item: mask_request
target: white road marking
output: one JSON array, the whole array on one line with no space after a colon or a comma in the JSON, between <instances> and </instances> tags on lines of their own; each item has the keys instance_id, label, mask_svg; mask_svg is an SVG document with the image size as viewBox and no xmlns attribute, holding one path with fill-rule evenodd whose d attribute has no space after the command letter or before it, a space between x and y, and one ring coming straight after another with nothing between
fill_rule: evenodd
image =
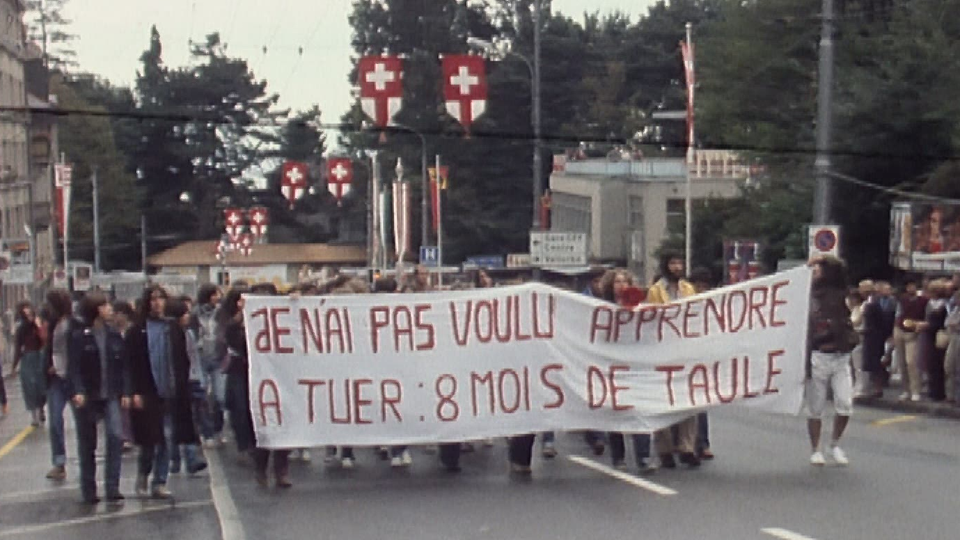
<instances>
[{"instance_id":1,"label":"white road marking","mask_svg":"<svg viewBox=\"0 0 960 540\"><path fill-rule=\"evenodd\" d=\"M196 508L211 505L211 500L204 500L150 507L137 510L127 511L126 510L112 511L105 507L97 510L98 514L45 524L22 526L0 531L0 537L7 537L42 532L60 528L123 518L139 516L143 514L184 509Z\"/></svg>"},{"instance_id":2,"label":"white road marking","mask_svg":"<svg viewBox=\"0 0 960 540\"><path fill-rule=\"evenodd\" d=\"M763 528L760 532L773 536L782 540L817 540L813 538L781 528Z\"/></svg>"},{"instance_id":3,"label":"white road marking","mask_svg":"<svg viewBox=\"0 0 960 540\"><path fill-rule=\"evenodd\" d=\"M612 468L581 456L572 455L567 458L580 465L643 489L650 491L659 495L668 496L678 495L677 491L672 489Z\"/></svg>"},{"instance_id":4,"label":"white road marking","mask_svg":"<svg viewBox=\"0 0 960 540\"><path fill-rule=\"evenodd\" d=\"M214 506L220 524L223 540L246 540L245 534L236 505L225 479L225 475L220 460L219 452L214 451L206 452L207 458L211 492Z\"/></svg>"}]
</instances>

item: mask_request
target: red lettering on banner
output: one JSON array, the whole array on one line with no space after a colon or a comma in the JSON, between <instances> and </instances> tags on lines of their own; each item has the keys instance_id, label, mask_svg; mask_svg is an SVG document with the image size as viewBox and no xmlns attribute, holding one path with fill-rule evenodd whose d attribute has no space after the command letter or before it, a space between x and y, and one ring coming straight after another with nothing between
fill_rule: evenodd
<instances>
[{"instance_id":1,"label":"red lettering on banner","mask_svg":"<svg viewBox=\"0 0 960 540\"><path fill-rule=\"evenodd\" d=\"M251 327L258 318L262 317L264 321L263 328L255 333L254 344L256 351L260 353L267 353L271 351L270 324L268 311L266 308L254 311L251 315Z\"/></svg>"},{"instance_id":2,"label":"red lettering on banner","mask_svg":"<svg viewBox=\"0 0 960 540\"><path fill-rule=\"evenodd\" d=\"M748 399L757 397L760 395L756 392L751 392L749 387L750 381L750 360L749 356L743 356L743 373L744 389L743 398Z\"/></svg>"},{"instance_id":3,"label":"red lettering on banner","mask_svg":"<svg viewBox=\"0 0 960 540\"><path fill-rule=\"evenodd\" d=\"M537 293L532 293L533 312L533 332L535 337L539 339L552 339L554 336L554 326L556 301L553 294L548 294L547 322L545 330L541 330L539 311L539 298Z\"/></svg>"},{"instance_id":4,"label":"red lettering on banner","mask_svg":"<svg viewBox=\"0 0 960 540\"><path fill-rule=\"evenodd\" d=\"M407 346L404 350L412 351L414 348L413 323L410 311L404 306L397 306L393 308L394 326L394 339L395 351L401 351L401 341L403 337L407 337Z\"/></svg>"},{"instance_id":5,"label":"red lettering on banner","mask_svg":"<svg viewBox=\"0 0 960 540\"><path fill-rule=\"evenodd\" d=\"M435 385L435 389L439 400L436 409L436 417L443 422L450 422L455 421L459 418L460 412L460 407L456 400L456 395L458 387L457 379L452 374L444 374L437 378ZM443 389L444 386L449 386L449 392Z\"/></svg>"},{"instance_id":6,"label":"red lettering on banner","mask_svg":"<svg viewBox=\"0 0 960 540\"><path fill-rule=\"evenodd\" d=\"M503 319L503 314L500 309L501 304L499 299L492 299L493 320L492 324L497 341L502 343L511 341L512 335L512 318L513 296L508 296L505 300L506 311L505 322ZM505 329L501 333L501 322L504 323Z\"/></svg>"},{"instance_id":7,"label":"red lettering on banner","mask_svg":"<svg viewBox=\"0 0 960 540\"><path fill-rule=\"evenodd\" d=\"M754 316L755 314L759 322L758 325L761 328L766 328L767 324L762 311L763 307L766 305L769 291L766 287L754 287L750 289L749 296L749 302L750 306L749 311L749 324L750 330L754 328ZM760 293L760 300L757 299L757 293Z\"/></svg>"},{"instance_id":8,"label":"red lettering on banner","mask_svg":"<svg viewBox=\"0 0 960 540\"><path fill-rule=\"evenodd\" d=\"M715 362L713 368L714 388L717 399L723 404L731 403L737 397L739 380L738 375L738 358L734 357L731 360L732 373L730 378L732 387L730 393L725 397L721 392L721 377L719 372L722 361Z\"/></svg>"},{"instance_id":9,"label":"red lettering on banner","mask_svg":"<svg viewBox=\"0 0 960 540\"><path fill-rule=\"evenodd\" d=\"M597 366L589 366L587 374L588 405L590 409L598 409L602 407L607 399L608 391L606 381L602 371ZM595 388L595 381L599 380L602 395L599 400L596 399Z\"/></svg>"},{"instance_id":10,"label":"red lettering on banner","mask_svg":"<svg viewBox=\"0 0 960 540\"><path fill-rule=\"evenodd\" d=\"M353 400L355 424L361 425L364 424L372 424L371 420L363 418L363 407L373 404L373 400L367 400L362 398L363 387L372 384L373 381L369 379L358 379L353 381Z\"/></svg>"},{"instance_id":11,"label":"red lettering on banner","mask_svg":"<svg viewBox=\"0 0 960 540\"><path fill-rule=\"evenodd\" d=\"M599 331L605 331L605 336L602 341L609 342L611 338L611 333L613 322L613 311L607 307L596 307L593 311L591 319L590 344L596 342ZM605 318L601 323L601 314Z\"/></svg>"},{"instance_id":12,"label":"red lettering on banner","mask_svg":"<svg viewBox=\"0 0 960 540\"><path fill-rule=\"evenodd\" d=\"M663 365L655 367L656 372L662 372L666 373L666 387L668 392L669 402L671 406L675 405L675 398L672 386L673 380L673 374L676 372L681 372L684 370L684 366L680 365Z\"/></svg>"},{"instance_id":13,"label":"red lettering on banner","mask_svg":"<svg viewBox=\"0 0 960 540\"><path fill-rule=\"evenodd\" d=\"M646 306L641 308L638 313L636 330L635 335L635 340L639 342L642 337L642 333L643 325L654 321L661 310L661 306L653 305L655 306Z\"/></svg>"},{"instance_id":14,"label":"red lettering on banner","mask_svg":"<svg viewBox=\"0 0 960 540\"><path fill-rule=\"evenodd\" d=\"M433 308L428 304L422 304L414 307L415 326L419 335L422 331L426 333L425 340L417 343L416 350L433 350L436 344L435 335L435 330L432 324L424 322L423 318L423 314L430 311Z\"/></svg>"},{"instance_id":15,"label":"red lettering on banner","mask_svg":"<svg viewBox=\"0 0 960 540\"><path fill-rule=\"evenodd\" d=\"M319 379L298 379L298 385L307 386L308 390L307 392L308 414L308 423L313 424L315 421L315 387L322 386L327 382Z\"/></svg>"},{"instance_id":16,"label":"red lettering on banner","mask_svg":"<svg viewBox=\"0 0 960 540\"><path fill-rule=\"evenodd\" d=\"M763 393L766 395L779 393L779 389L773 386L773 380L775 376L782 374L782 370L775 367L775 363L777 359L785 354L785 350L782 349L768 352L767 359L767 376L765 388Z\"/></svg>"},{"instance_id":17,"label":"red lettering on banner","mask_svg":"<svg viewBox=\"0 0 960 540\"><path fill-rule=\"evenodd\" d=\"M390 326L390 311L388 307L379 306L370 309L371 342L372 346L372 351L375 355L380 349L380 337L379 333L381 329L386 328Z\"/></svg>"},{"instance_id":18,"label":"red lettering on banner","mask_svg":"<svg viewBox=\"0 0 960 540\"><path fill-rule=\"evenodd\" d=\"M725 311L723 305L723 298L719 307L713 298L705 298L704 319L704 329L703 336L710 336L710 314L712 313L715 321L721 333L726 332L726 320Z\"/></svg>"},{"instance_id":19,"label":"red lettering on banner","mask_svg":"<svg viewBox=\"0 0 960 540\"><path fill-rule=\"evenodd\" d=\"M343 380L344 392L343 400L346 417L336 417L336 390L332 380L329 381L328 388L328 392L329 412L332 424L352 424L351 390L350 379Z\"/></svg>"},{"instance_id":20,"label":"red lettering on banner","mask_svg":"<svg viewBox=\"0 0 960 540\"><path fill-rule=\"evenodd\" d=\"M477 338L481 343L488 343L492 341L494 329L493 306L491 302L487 300L481 300L476 303L474 318L475 322L475 330ZM481 324L485 321L487 325L486 330L486 335L481 329ZM481 317L481 311L483 308L486 312L485 317Z\"/></svg>"},{"instance_id":21,"label":"red lettering on banner","mask_svg":"<svg viewBox=\"0 0 960 540\"><path fill-rule=\"evenodd\" d=\"M488 396L489 411L492 416L495 412L495 390L493 380L493 373L489 371L481 376L472 371L470 376L471 384L471 392L473 417L479 416L479 410L477 386L482 385L486 387Z\"/></svg>"},{"instance_id":22,"label":"red lettering on banner","mask_svg":"<svg viewBox=\"0 0 960 540\"><path fill-rule=\"evenodd\" d=\"M524 406L526 411L530 411L531 409L530 394L531 396L530 387L530 373L528 367L523 367L523 385Z\"/></svg>"},{"instance_id":23,"label":"red lettering on banner","mask_svg":"<svg viewBox=\"0 0 960 540\"><path fill-rule=\"evenodd\" d=\"M281 341L283 336L290 335L291 332L289 328L281 327L278 321L278 316L291 313L289 308L270 308L270 320L273 331L273 338L272 340L274 351L279 354L290 354L294 352L293 346L284 346Z\"/></svg>"},{"instance_id":24,"label":"red lettering on banner","mask_svg":"<svg viewBox=\"0 0 960 540\"><path fill-rule=\"evenodd\" d=\"M267 409L271 408L275 410L276 422L277 426L282 426L282 416L280 396L278 388L275 382L271 379L265 379L261 381L258 391L258 399L260 410L261 425L267 426ZM271 401L267 401L266 394L268 388L272 394Z\"/></svg>"},{"instance_id":25,"label":"red lettering on banner","mask_svg":"<svg viewBox=\"0 0 960 540\"><path fill-rule=\"evenodd\" d=\"M692 331L690 327L690 320L691 318L695 319L701 316L701 313L697 311L691 314L691 309L700 305L699 301L687 303L684 309L683 316L683 333L685 338L693 338L700 337L700 333Z\"/></svg>"},{"instance_id":26,"label":"red lettering on banner","mask_svg":"<svg viewBox=\"0 0 960 540\"><path fill-rule=\"evenodd\" d=\"M621 328L632 322L635 316L635 312L632 309L621 308L616 311L616 322L613 339L617 343L620 339Z\"/></svg>"},{"instance_id":27,"label":"red lettering on banner","mask_svg":"<svg viewBox=\"0 0 960 540\"><path fill-rule=\"evenodd\" d=\"M510 369L506 369L499 372L498 383L498 397L500 409L507 414L511 414L520 409L522 394L520 378L516 371ZM513 380L515 402L511 405L508 405L505 399L505 381L509 375Z\"/></svg>"},{"instance_id":28,"label":"red lettering on banner","mask_svg":"<svg viewBox=\"0 0 960 540\"><path fill-rule=\"evenodd\" d=\"M523 334L521 328L521 303L519 295L515 295L514 298L513 308L514 318L514 332L516 341L527 341L533 338L530 333Z\"/></svg>"},{"instance_id":29,"label":"red lettering on banner","mask_svg":"<svg viewBox=\"0 0 960 540\"><path fill-rule=\"evenodd\" d=\"M773 285L771 289L771 304L769 317L770 327L778 327L783 326L787 323L781 319L777 319L777 308L782 305L786 305L788 301L779 299L778 295L780 289L789 285L791 281L788 280L780 282Z\"/></svg>"},{"instance_id":30,"label":"red lettering on banner","mask_svg":"<svg viewBox=\"0 0 960 540\"><path fill-rule=\"evenodd\" d=\"M619 372L625 372L629 371L629 367L624 365L611 365L609 375L609 384L612 409L616 411L632 410L635 406L631 405L620 405L617 399L617 395L622 391L631 389L627 386L618 386L616 383L616 374Z\"/></svg>"},{"instance_id":31,"label":"red lettering on banner","mask_svg":"<svg viewBox=\"0 0 960 540\"><path fill-rule=\"evenodd\" d=\"M738 333L744 326L746 322L749 303L746 293L742 290L732 290L728 295L725 303L728 326L728 333ZM734 306L734 298L740 298L742 302L742 309L739 313L740 317L738 321L735 320L736 313Z\"/></svg>"},{"instance_id":32,"label":"red lettering on banner","mask_svg":"<svg viewBox=\"0 0 960 540\"><path fill-rule=\"evenodd\" d=\"M473 305L473 301L467 301L466 305L464 325L460 326L455 302L450 302L450 308L454 338L457 344L462 347L468 343L472 317ZM462 332L459 331L462 327Z\"/></svg>"},{"instance_id":33,"label":"red lettering on banner","mask_svg":"<svg viewBox=\"0 0 960 540\"><path fill-rule=\"evenodd\" d=\"M325 330L326 340L328 347L328 352L333 352L334 346L334 337L336 337L340 348L339 352L343 354L347 353L352 347L348 346L344 335L343 324L340 311L333 309L329 309L325 315Z\"/></svg>"},{"instance_id":34,"label":"red lettering on banner","mask_svg":"<svg viewBox=\"0 0 960 540\"><path fill-rule=\"evenodd\" d=\"M399 381L391 379L381 381L380 387L381 399L381 421L386 424L388 414L387 413L388 407L392 412L394 417L398 422L402 423L402 417L400 412L397 407L400 403L402 399L402 387ZM387 388L391 388L395 390L395 395L388 394Z\"/></svg>"},{"instance_id":35,"label":"red lettering on banner","mask_svg":"<svg viewBox=\"0 0 960 540\"><path fill-rule=\"evenodd\" d=\"M680 330L673 322L673 320L679 318L681 311L681 305L677 304L670 304L663 308L661 312L658 328L658 341L662 342L664 339L664 326L669 326L677 337L682 337ZM673 312L669 314L668 312Z\"/></svg>"},{"instance_id":36,"label":"red lettering on banner","mask_svg":"<svg viewBox=\"0 0 960 540\"><path fill-rule=\"evenodd\" d=\"M346 332L346 339L348 350L351 354L353 352L354 342L352 331L351 319L348 312L346 308L343 308L342 313L344 325Z\"/></svg>"},{"instance_id":37,"label":"red lettering on banner","mask_svg":"<svg viewBox=\"0 0 960 540\"><path fill-rule=\"evenodd\" d=\"M707 405L711 403L709 383L708 374L706 366L702 364L696 364L691 370L688 379L688 383L689 397L691 406L697 406L694 392L698 389L702 390ZM700 381L695 381L699 374Z\"/></svg>"},{"instance_id":38,"label":"red lettering on banner","mask_svg":"<svg viewBox=\"0 0 960 540\"><path fill-rule=\"evenodd\" d=\"M320 320L320 310L316 308L313 312L314 319L311 322L310 312L304 308L299 309L303 349L305 355L311 354L310 345L312 343L316 352L321 353L325 352L322 327Z\"/></svg>"},{"instance_id":39,"label":"red lettering on banner","mask_svg":"<svg viewBox=\"0 0 960 540\"><path fill-rule=\"evenodd\" d=\"M540 378L542 384L556 395L555 401L545 404L543 408L546 409L554 409L559 408L565 403L565 398L563 390L561 386L553 382L548 379L548 373L555 371L563 371L564 366L560 364L548 364L541 369Z\"/></svg>"}]
</instances>

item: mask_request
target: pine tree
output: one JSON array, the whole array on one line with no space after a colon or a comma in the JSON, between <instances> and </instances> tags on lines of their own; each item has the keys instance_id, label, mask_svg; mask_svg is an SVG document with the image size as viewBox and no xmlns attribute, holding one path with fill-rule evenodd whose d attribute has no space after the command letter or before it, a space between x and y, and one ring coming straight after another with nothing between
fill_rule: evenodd
<instances>
[{"instance_id":1,"label":"pine tree","mask_svg":"<svg viewBox=\"0 0 960 540\"><path fill-rule=\"evenodd\" d=\"M28 35L31 40L39 43L43 52L44 66L51 70L62 71L77 67L76 52L72 47L72 42L77 39L76 35L69 32L69 27L72 21L66 18L63 13L69 0L26 0L25 4L29 29Z\"/></svg>"}]
</instances>

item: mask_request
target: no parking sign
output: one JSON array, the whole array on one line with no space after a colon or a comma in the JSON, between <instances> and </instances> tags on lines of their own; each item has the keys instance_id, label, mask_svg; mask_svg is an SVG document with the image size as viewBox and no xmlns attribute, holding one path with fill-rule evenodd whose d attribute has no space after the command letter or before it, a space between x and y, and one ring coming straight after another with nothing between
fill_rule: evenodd
<instances>
[{"instance_id":1,"label":"no parking sign","mask_svg":"<svg viewBox=\"0 0 960 540\"><path fill-rule=\"evenodd\" d=\"M824 225L812 225L808 227L808 242L809 248L808 253L809 257L828 255L836 257L839 257L839 244L840 230L839 226Z\"/></svg>"}]
</instances>

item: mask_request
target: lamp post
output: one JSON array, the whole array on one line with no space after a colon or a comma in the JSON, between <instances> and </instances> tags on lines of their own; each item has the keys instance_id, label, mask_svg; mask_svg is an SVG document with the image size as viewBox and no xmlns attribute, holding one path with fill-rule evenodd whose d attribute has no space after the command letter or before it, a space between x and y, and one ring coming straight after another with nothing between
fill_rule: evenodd
<instances>
[{"instance_id":1,"label":"lamp post","mask_svg":"<svg viewBox=\"0 0 960 540\"><path fill-rule=\"evenodd\" d=\"M534 56L533 60L517 52L500 50L492 43L483 39L472 37L467 38L467 44L475 49L492 54L515 57L523 61L529 72L531 83L531 100L532 104L531 121L534 134L533 169L533 203L532 230L540 230L542 225L539 208L543 191L542 170L541 141L540 69L541 1L537 0L534 3Z\"/></svg>"}]
</instances>

